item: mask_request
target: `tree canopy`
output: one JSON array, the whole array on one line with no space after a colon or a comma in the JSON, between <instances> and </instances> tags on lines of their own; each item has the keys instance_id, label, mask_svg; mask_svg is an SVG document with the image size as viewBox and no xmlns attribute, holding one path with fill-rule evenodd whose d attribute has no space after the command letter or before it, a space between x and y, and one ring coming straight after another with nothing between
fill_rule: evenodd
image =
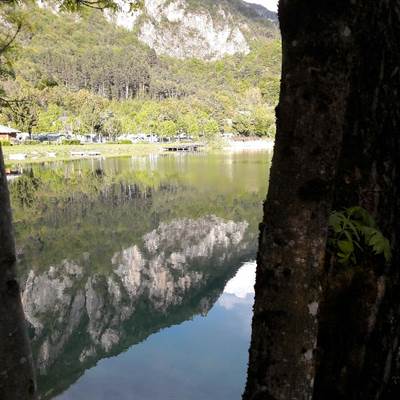
<instances>
[{"instance_id":1,"label":"tree canopy","mask_svg":"<svg viewBox=\"0 0 400 400\"><path fill-rule=\"evenodd\" d=\"M274 136L274 120L273 109L278 98L280 65L280 42L276 38L263 42L253 42L250 54L230 56L218 61L209 62L196 59L179 60L164 56L157 56L155 52L138 40L137 33L117 26L106 18L102 11L82 7L82 2L64 2L62 9L74 9L73 4L80 9L79 18L74 14L63 12L55 14L50 9L40 8L33 4L24 6L24 11L19 11L21 20L29 13L29 18L21 27L12 49L12 73L2 75L2 86L7 96L31 104L30 109L35 115L36 122L30 126L33 133L46 132L59 132L90 133L97 125L101 131L107 116L113 116L114 126L118 126L121 133L159 133L166 136L174 136L180 133L189 133L193 136L201 136L223 132L231 132L243 135ZM25 131L29 130L13 109L1 112L0 121L9 124ZM87 121L94 118L98 121Z\"/></svg>"}]
</instances>

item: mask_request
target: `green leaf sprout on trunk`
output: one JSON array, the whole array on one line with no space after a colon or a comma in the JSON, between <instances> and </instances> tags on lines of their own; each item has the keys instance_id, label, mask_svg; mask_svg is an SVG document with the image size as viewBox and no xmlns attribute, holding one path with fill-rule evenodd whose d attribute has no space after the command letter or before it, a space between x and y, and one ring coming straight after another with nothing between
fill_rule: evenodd
<instances>
[{"instance_id":1,"label":"green leaf sprout on trunk","mask_svg":"<svg viewBox=\"0 0 400 400\"><path fill-rule=\"evenodd\" d=\"M377 256L382 255L387 263L391 261L391 247L390 242L379 229L373 217L363 208L358 206L345 209L342 211L333 211L329 218L329 226L328 247L336 256L340 264L351 266L361 265L362 260L374 255Z\"/></svg>"}]
</instances>

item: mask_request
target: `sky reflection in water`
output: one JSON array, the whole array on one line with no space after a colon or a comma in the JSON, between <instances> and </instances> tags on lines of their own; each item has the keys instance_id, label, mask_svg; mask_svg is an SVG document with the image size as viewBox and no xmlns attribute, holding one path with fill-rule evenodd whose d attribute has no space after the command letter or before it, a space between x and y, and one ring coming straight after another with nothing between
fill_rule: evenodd
<instances>
[{"instance_id":1,"label":"sky reflection in water","mask_svg":"<svg viewBox=\"0 0 400 400\"><path fill-rule=\"evenodd\" d=\"M228 400L240 399L244 386L251 327L251 313L254 296L255 262L248 262L243 265L234 278L228 282L223 293L206 317L196 316L191 320L163 330L118 356L100 361L96 366L89 370L69 389L56 399L61 400L122 400L127 399L154 400Z\"/></svg>"},{"instance_id":2,"label":"sky reflection in water","mask_svg":"<svg viewBox=\"0 0 400 400\"><path fill-rule=\"evenodd\" d=\"M256 258L258 226L262 216L262 204L266 194L271 153L208 154L87 160L49 165L35 165L32 172L11 186L24 310L28 320L41 400L74 399L212 400L240 399L245 379L253 297L254 263L245 262Z\"/></svg>"}]
</instances>

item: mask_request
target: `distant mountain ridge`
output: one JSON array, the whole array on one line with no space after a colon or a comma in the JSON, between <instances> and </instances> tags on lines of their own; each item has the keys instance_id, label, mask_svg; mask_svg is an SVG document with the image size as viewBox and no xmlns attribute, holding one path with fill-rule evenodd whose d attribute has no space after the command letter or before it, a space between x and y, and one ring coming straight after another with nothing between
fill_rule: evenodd
<instances>
[{"instance_id":1,"label":"distant mountain ridge","mask_svg":"<svg viewBox=\"0 0 400 400\"><path fill-rule=\"evenodd\" d=\"M108 12L107 16L117 24L131 30L137 31L138 38L153 49L160 55L166 55L178 58L196 58L214 60L230 55L241 53L249 54L251 42L256 39L277 37L278 33L277 22L277 14L260 5L248 3L241 0L144 0L143 10L135 13L129 13L129 5L120 1L121 10L113 15Z\"/></svg>"},{"instance_id":2,"label":"distant mountain ridge","mask_svg":"<svg viewBox=\"0 0 400 400\"><path fill-rule=\"evenodd\" d=\"M244 7L248 9L250 13L256 13L259 18L266 19L277 22L278 20L278 16L276 12L270 10L263 6L259 4L250 3L244 2Z\"/></svg>"}]
</instances>

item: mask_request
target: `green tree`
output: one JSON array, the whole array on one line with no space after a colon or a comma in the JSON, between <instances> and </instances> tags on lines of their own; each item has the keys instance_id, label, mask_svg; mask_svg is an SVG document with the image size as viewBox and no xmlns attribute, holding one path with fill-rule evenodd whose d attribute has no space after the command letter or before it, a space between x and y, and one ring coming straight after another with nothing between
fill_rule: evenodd
<instances>
[{"instance_id":1,"label":"green tree","mask_svg":"<svg viewBox=\"0 0 400 400\"><path fill-rule=\"evenodd\" d=\"M85 99L83 104L82 104L78 118L80 122L79 127L79 131L82 133L98 133L102 131L106 119L104 115L106 105L106 101L100 98L91 95Z\"/></svg>"},{"instance_id":2,"label":"green tree","mask_svg":"<svg viewBox=\"0 0 400 400\"><path fill-rule=\"evenodd\" d=\"M200 123L200 129L204 136L210 138L215 136L220 132L220 128L218 122L214 119L211 117L204 117L206 118L201 118Z\"/></svg>"},{"instance_id":3,"label":"green tree","mask_svg":"<svg viewBox=\"0 0 400 400\"><path fill-rule=\"evenodd\" d=\"M20 93L18 98L8 102L7 107L3 111L10 121L19 129L25 132L28 132L31 137L32 132L38 121L38 117L39 107L37 103L37 92L33 90L29 89L25 89Z\"/></svg>"},{"instance_id":4,"label":"green tree","mask_svg":"<svg viewBox=\"0 0 400 400\"><path fill-rule=\"evenodd\" d=\"M45 109L41 109L38 111L37 122L35 129L36 132L59 132L63 130L65 126L64 122L63 122L62 118L64 114L63 109L55 104L51 104Z\"/></svg>"},{"instance_id":5,"label":"green tree","mask_svg":"<svg viewBox=\"0 0 400 400\"><path fill-rule=\"evenodd\" d=\"M178 118L177 125L179 132L187 134L189 136L197 138L199 136L200 132L199 122L195 114L190 112L182 115Z\"/></svg>"},{"instance_id":6,"label":"green tree","mask_svg":"<svg viewBox=\"0 0 400 400\"><path fill-rule=\"evenodd\" d=\"M241 111L236 117L233 121L232 127L234 131L235 132L240 135L246 136L250 136L254 134L255 132L255 122L253 118L253 116L250 111Z\"/></svg>"},{"instance_id":7,"label":"green tree","mask_svg":"<svg viewBox=\"0 0 400 400\"><path fill-rule=\"evenodd\" d=\"M177 126L175 122L170 120L164 120L166 121L162 121L157 125L157 129L156 133L162 136L171 137L176 135L177 133Z\"/></svg>"},{"instance_id":8,"label":"green tree","mask_svg":"<svg viewBox=\"0 0 400 400\"><path fill-rule=\"evenodd\" d=\"M117 117L113 115L111 117L106 119L103 125L102 130L108 137L115 141L117 136L122 133L122 125L121 120Z\"/></svg>"},{"instance_id":9,"label":"green tree","mask_svg":"<svg viewBox=\"0 0 400 400\"><path fill-rule=\"evenodd\" d=\"M160 107L158 103L153 101L146 101L140 110L135 117L135 121L140 131L146 133L154 133L157 127L160 111Z\"/></svg>"},{"instance_id":10,"label":"green tree","mask_svg":"<svg viewBox=\"0 0 400 400\"><path fill-rule=\"evenodd\" d=\"M270 137L274 137L274 132L275 118L273 112L269 110L264 106L258 106L253 110L254 116L254 134L258 136Z\"/></svg>"}]
</instances>

